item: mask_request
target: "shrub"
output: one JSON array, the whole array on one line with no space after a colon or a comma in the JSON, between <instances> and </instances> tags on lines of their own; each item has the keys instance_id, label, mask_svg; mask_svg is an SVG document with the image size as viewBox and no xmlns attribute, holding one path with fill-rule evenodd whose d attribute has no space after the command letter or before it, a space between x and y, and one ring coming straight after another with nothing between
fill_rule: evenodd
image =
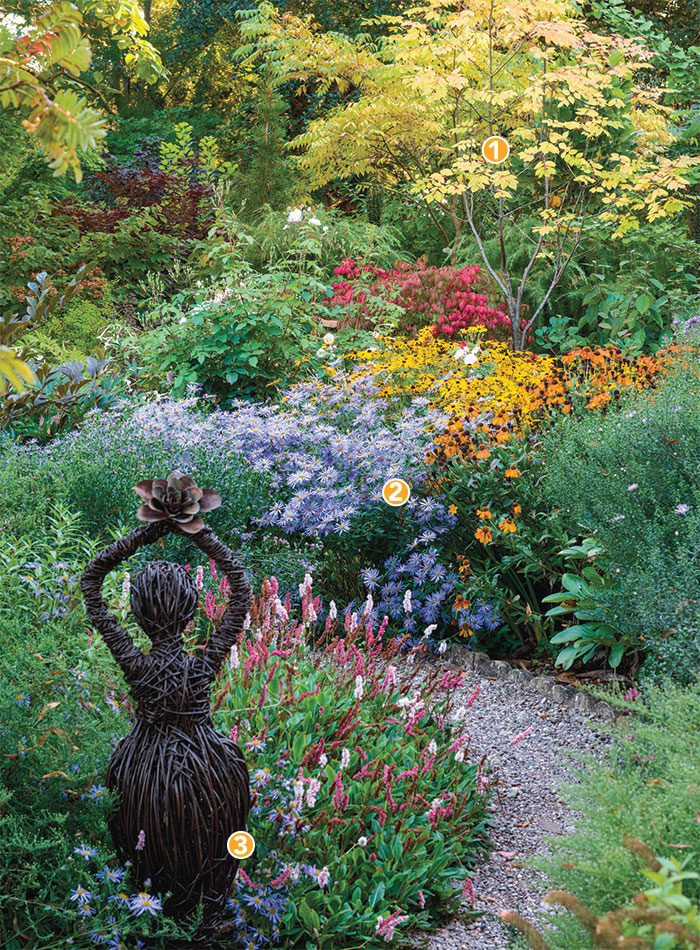
<instances>
[{"instance_id":1,"label":"shrub","mask_svg":"<svg viewBox=\"0 0 700 950\"><path fill-rule=\"evenodd\" d=\"M226 402L235 396L260 397L270 394L272 388L289 381L295 375L295 361L313 345L310 336L314 323L310 314L306 284L288 274L273 271L268 274L248 276L245 283L219 293L215 299L201 300L179 319L165 322L141 338L144 360L156 374L168 374L174 396L183 396L191 384L197 384Z\"/></svg>"},{"instance_id":2,"label":"shrub","mask_svg":"<svg viewBox=\"0 0 700 950\"><path fill-rule=\"evenodd\" d=\"M384 297L389 301L400 305L404 311L400 327L412 333L427 325L433 324L431 331L435 336L452 337L460 331L477 326L484 327L493 338L507 340L511 334L508 316L499 307L499 299L492 283L478 266L458 268L448 267L429 267L420 259L415 265L398 262L390 270L370 264L361 264L352 259L345 259L333 272L344 280L333 283L333 295L326 305L331 309L342 309L358 304L365 305L366 317L370 315L369 300Z\"/></svg>"},{"instance_id":3,"label":"shrub","mask_svg":"<svg viewBox=\"0 0 700 950\"><path fill-rule=\"evenodd\" d=\"M549 505L560 508L563 521L571 533L593 536L602 550L595 562L612 581L593 596L606 620L618 628L627 645L649 655L643 673L658 679L670 674L688 682L700 666L697 635L700 628L700 583L697 576L700 559L700 498L696 475L700 461L700 391L696 369L687 362L665 377L658 389L631 395L618 406L558 425L544 441L543 449L547 473L543 488ZM585 490L571 491L571 485L586 486Z\"/></svg>"},{"instance_id":4,"label":"shrub","mask_svg":"<svg viewBox=\"0 0 700 950\"><path fill-rule=\"evenodd\" d=\"M550 841L551 856L537 860L536 865L546 873L548 886L574 894L598 916L632 904L633 896L643 888L645 857L625 847L625 839L637 838L662 860L680 859L700 853L700 825L697 820L698 795L697 778L700 768L700 696L697 683L688 689L666 685L663 690L651 686L640 700L629 699L619 704L633 709L623 733L615 735L610 753L603 762L587 760L576 769L577 783L566 790L566 800L579 815L576 832ZM545 939L553 950L570 950L571 946L585 950L595 945L589 932L575 918L559 914L546 916ZM691 903L700 901L700 879L690 876L683 884L683 894Z\"/></svg>"}]
</instances>

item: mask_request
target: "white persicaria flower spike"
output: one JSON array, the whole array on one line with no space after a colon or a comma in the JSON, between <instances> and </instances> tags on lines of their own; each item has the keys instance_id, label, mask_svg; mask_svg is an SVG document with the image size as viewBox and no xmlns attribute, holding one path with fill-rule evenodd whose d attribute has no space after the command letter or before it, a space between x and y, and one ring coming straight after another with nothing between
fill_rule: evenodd
<instances>
[{"instance_id":1,"label":"white persicaria flower spike","mask_svg":"<svg viewBox=\"0 0 700 950\"><path fill-rule=\"evenodd\" d=\"M344 747L341 753L341 760L340 764L342 769L346 769L348 767L350 760L350 753L348 749Z\"/></svg>"},{"instance_id":2,"label":"white persicaria flower spike","mask_svg":"<svg viewBox=\"0 0 700 950\"><path fill-rule=\"evenodd\" d=\"M337 608L334 600L331 600L329 610L329 616L331 620L335 620L337 617Z\"/></svg>"},{"instance_id":3,"label":"white persicaria flower spike","mask_svg":"<svg viewBox=\"0 0 700 950\"><path fill-rule=\"evenodd\" d=\"M362 848L366 848L368 843L368 838L364 836L360 836L362 837L359 837L357 842L358 846Z\"/></svg>"},{"instance_id":4,"label":"white persicaria flower spike","mask_svg":"<svg viewBox=\"0 0 700 950\"><path fill-rule=\"evenodd\" d=\"M373 607L373 598L371 594L369 594L362 609L363 618L371 614Z\"/></svg>"},{"instance_id":5,"label":"white persicaria flower spike","mask_svg":"<svg viewBox=\"0 0 700 950\"><path fill-rule=\"evenodd\" d=\"M288 614L284 606L279 598L277 598L275 604L275 612L277 617L284 622L288 619Z\"/></svg>"},{"instance_id":6,"label":"white persicaria flower spike","mask_svg":"<svg viewBox=\"0 0 700 950\"><path fill-rule=\"evenodd\" d=\"M437 651L441 654L445 653L447 649L447 643L446 641L442 641L439 646Z\"/></svg>"},{"instance_id":7,"label":"white persicaria flower spike","mask_svg":"<svg viewBox=\"0 0 700 950\"><path fill-rule=\"evenodd\" d=\"M125 601L128 596L130 589L130 575L127 571L124 576L122 587L122 597Z\"/></svg>"},{"instance_id":8,"label":"white persicaria flower spike","mask_svg":"<svg viewBox=\"0 0 700 950\"><path fill-rule=\"evenodd\" d=\"M245 617L244 620L243 626L243 630L247 630L250 629L251 623L252 622L250 612L248 612Z\"/></svg>"},{"instance_id":9,"label":"white persicaria flower spike","mask_svg":"<svg viewBox=\"0 0 700 950\"><path fill-rule=\"evenodd\" d=\"M324 769L328 762L328 759L324 752L320 757L319 760L319 767Z\"/></svg>"},{"instance_id":10,"label":"white persicaria flower spike","mask_svg":"<svg viewBox=\"0 0 700 950\"><path fill-rule=\"evenodd\" d=\"M315 622L317 619L317 615L314 609L313 604L310 603L308 607L307 614L307 620L310 622Z\"/></svg>"},{"instance_id":11,"label":"white persicaria flower spike","mask_svg":"<svg viewBox=\"0 0 700 950\"><path fill-rule=\"evenodd\" d=\"M429 637L437 628L437 624L432 624L425 628L423 636L425 637Z\"/></svg>"},{"instance_id":12,"label":"white persicaria flower spike","mask_svg":"<svg viewBox=\"0 0 700 950\"><path fill-rule=\"evenodd\" d=\"M437 755L437 744L433 738L428 745L427 750L430 755Z\"/></svg>"},{"instance_id":13,"label":"white persicaria flower spike","mask_svg":"<svg viewBox=\"0 0 700 950\"><path fill-rule=\"evenodd\" d=\"M455 761L460 763L464 761L465 753L464 749L461 748L456 751L455 756Z\"/></svg>"},{"instance_id":14,"label":"white persicaria flower spike","mask_svg":"<svg viewBox=\"0 0 700 950\"><path fill-rule=\"evenodd\" d=\"M350 632L354 631L357 627L358 623L357 622L357 613L353 612L351 616L350 623Z\"/></svg>"},{"instance_id":15,"label":"white persicaria flower spike","mask_svg":"<svg viewBox=\"0 0 700 950\"><path fill-rule=\"evenodd\" d=\"M363 693L363 679L361 675L357 675L355 680L355 684L354 696L356 700L362 699Z\"/></svg>"},{"instance_id":16,"label":"white persicaria flower spike","mask_svg":"<svg viewBox=\"0 0 700 950\"><path fill-rule=\"evenodd\" d=\"M232 668L237 669L240 664L237 645L232 645L230 653L230 664Z\"/></svg>"},{"instance_id":17,"label":"white persicaria flower spike","mask_svg":"<svg viewBox=\"0 0 700 950\"><path fill-rule=\"evenodd\" d=\"M410 613L412 608L411 605L411 591L407 590L404 595L403 602L403 608L406 613Z\"/></svg>"}]
</instances>

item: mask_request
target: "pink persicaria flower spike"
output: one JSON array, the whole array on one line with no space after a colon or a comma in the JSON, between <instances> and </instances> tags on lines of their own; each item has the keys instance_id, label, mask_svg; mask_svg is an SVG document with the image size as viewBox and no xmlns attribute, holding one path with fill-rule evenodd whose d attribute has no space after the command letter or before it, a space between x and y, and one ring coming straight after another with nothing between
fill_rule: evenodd
<instances>
[{"instance_id":1,"label":"pink persicaria flower spike","mask_svg":"<svg viewBox=\"0 0 700 950\"><path fill-rule=\"evenodd\" d=\"M139 851L143 851L145 846L145 832L142 828L139 832L136 844L135 845L135 850Z\"/></svg>"},{"instance_id":2,"label":"pink persicaria flower spike","mask_svg":"<svg viewBox=\"0 0 700 950\"><path fill-rule=\"evenodd\" d=\"M533 730L533 726L529 726L524 732L518 734L511 739L509 746L512 746L526 738Z\"/></svg>"}]
</instances>

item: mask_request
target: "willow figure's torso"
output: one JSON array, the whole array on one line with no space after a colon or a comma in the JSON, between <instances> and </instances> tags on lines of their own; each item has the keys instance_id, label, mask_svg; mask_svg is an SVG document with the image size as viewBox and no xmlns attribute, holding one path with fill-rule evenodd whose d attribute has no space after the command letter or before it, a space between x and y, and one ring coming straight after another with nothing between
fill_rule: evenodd
<instances>
[{"instance_id":1,"label":"willow figure's torso","mask_svg":"<svg viewBox=\"0 0 700 950\"><path fill-rule=\"evenodd\" d=\"M107 774L107 787L118 792L119 807L109 826L122 858L131 860L137 872L151 878L154 889L173 892L167 909L178 917L191 912L204 894L228 893L238 866L226 850L228 836L245 828L250 803L248 773L241 749L214 729L210 705L210 682L201 656L188 656L181 647L168 651L161 646L132 667L128 678L135 706L135 722L129 734L120 742L111 757Z\"/></svg>"}]
</instances>

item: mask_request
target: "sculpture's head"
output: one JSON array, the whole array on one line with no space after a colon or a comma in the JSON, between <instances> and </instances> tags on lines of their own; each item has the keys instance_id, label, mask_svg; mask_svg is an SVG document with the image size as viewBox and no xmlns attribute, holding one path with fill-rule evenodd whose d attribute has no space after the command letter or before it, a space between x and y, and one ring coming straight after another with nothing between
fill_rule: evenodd
<instances>
[{"instance_id":1,"label":"sculpture's head","mask_svg":"<svg viewBox=\"0 0 700 950\"><path fill-rule=\"evenodd\" d=\"M185 628L195 614L198 598L197 590L193 579L183 566L163 561L149 563L146 568L136 574L132 579L130 601L133 614L138 623L154 643L182 635Z\"/></svg>"}]
</instances>

